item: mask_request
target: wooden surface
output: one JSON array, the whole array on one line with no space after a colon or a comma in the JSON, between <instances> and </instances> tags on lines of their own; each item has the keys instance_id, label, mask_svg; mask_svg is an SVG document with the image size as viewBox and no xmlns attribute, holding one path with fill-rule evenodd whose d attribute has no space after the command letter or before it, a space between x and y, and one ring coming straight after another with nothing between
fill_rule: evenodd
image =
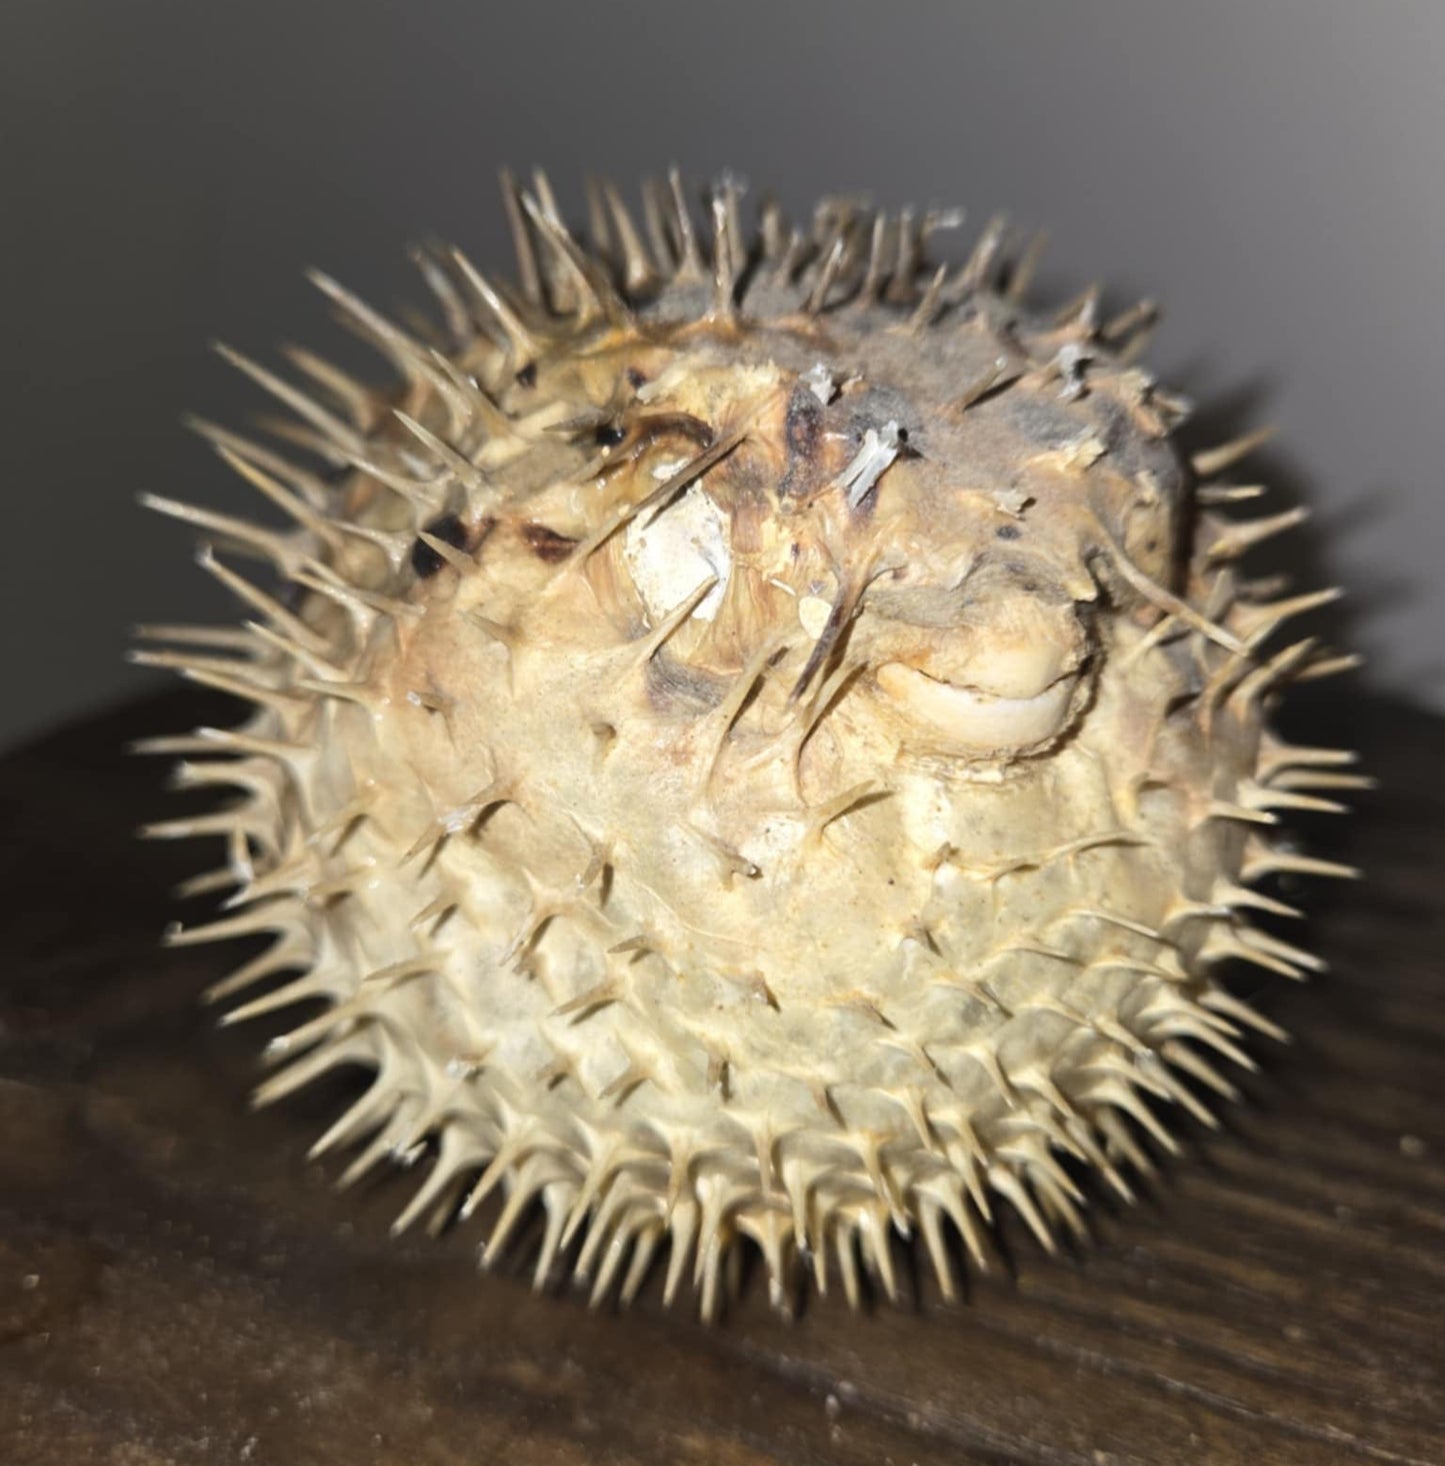
<instances>
[{"instance_id":1,"label":"wooden surface","mask_svg":"<svg viewBox=\"0 0 1445 1466\"><path fill-rule=\"evenodd\" d=\"M1053 1262L1007 1221L994 1268L949 1309L920 1281L910 1307L850 1315L840 1299L810 1300L794 1322L774 1318L754 1276L716 1329L661 1309L654 1282L632 1313L590 1312L573 1293L534 1297L519 1267L478 1275L473 1230L392 1243L386 1228L416 1181L391 1174L347 1196L331 1189L339 1164L307 1165L303 1154L338 1098L322 1091L254 1116L245 1107L263 1031L216 1030L195 999L235 953L158 950L159 931L184 909L165 893L200 861L196 849L135 844L129 832L143 820L182 811L154 763L122 755L126 738L190 726L207 708L175 696L91 722L0 761L5 826L0 1007L0 1457L5 1465L382 1463L786 1463L1445 1462L1445 819L1445 723L1401 708L1344 699L1296 716L1312 742L1348 727L1388 785L1365 799L1343 850L1370 870L1361 886L1317 886L1312 936L1334 967L1306 988L1272 983L1258 1001L1297 1036L1291 1047L1254 1046L1264 1066L1217 1136L1193 1130L1132 1211L1093 1207L1096 1246Z\"/></svg>"}]
</instances>

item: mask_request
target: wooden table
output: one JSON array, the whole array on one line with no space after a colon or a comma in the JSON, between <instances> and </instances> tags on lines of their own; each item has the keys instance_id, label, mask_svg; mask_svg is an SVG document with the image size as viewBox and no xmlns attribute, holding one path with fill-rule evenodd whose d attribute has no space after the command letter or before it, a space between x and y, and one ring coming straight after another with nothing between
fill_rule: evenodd
<instances>
[{"instance_id":1,"label":"wooden table","mask_svg":"<svg viewBox=\"0 0 1445 1466\"><path fill-rule=\"evenodd\" d=\"M318 1092L254 1116L245 1109L262 1033L216 1029L195 998L228 960L220 950L160 951L158 933L181 909L166 890L196 867L197 851L132 842L138 822L180 810L155 764L122 754L127 738L186 727L215 710L180 694L97 719L0 760L5 827L0 1032L0 1463L368 1465L372 1463L898 1463L1445 1462L1445 723L1402 707L1345 698L1296 713L1306 735L1355 737L1387 787L1366 797L1341 851L1370 870L1363 885L1319 889L1313 935L1334 970L1306 987L1272 986L1260 1000L1297 1038L1289 1048L1256 1048L1264 1068L1217 1136L1194 1130L1133 1210L1094 1209L1095 1247L1054 1262L1006 1221L996 1265L951 1309L919 1281L913 1306L850 1315L840 1299L812 1300L792 1323L772 1316L755 1275L717 1329L662 1309L653 1284L630 1314L592 1313L576 1295L533 1296L519 1267L478 1275L472 1229L393 1244L386 1227L414 1183L391 1174L344 1197L331 1188L340 1164L307 1165L303 1154L337 1097Z\"/></svg>"}]
</instances>

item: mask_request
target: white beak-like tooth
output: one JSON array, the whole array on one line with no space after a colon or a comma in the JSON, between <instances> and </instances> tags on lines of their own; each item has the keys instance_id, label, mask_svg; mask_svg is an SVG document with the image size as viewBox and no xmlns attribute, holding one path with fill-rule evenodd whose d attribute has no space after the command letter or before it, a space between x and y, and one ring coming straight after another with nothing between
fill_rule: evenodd
<instances>
[{"instance_id":1,"label":"white beak-like tooth","mask_svg":"<svg viewBox=\"0 0 1445 1466\"><path fill-rule=\"evenodd\" d=\"M957 751L981 754L1027 747L1043 742L1063 726L1078 676L1065 676L1032 698L994 697L935 679L902 663L890 662L878 667L876 675L879 686L897 705L932 732L943 736Z\"/></svg>"}]
</instances>

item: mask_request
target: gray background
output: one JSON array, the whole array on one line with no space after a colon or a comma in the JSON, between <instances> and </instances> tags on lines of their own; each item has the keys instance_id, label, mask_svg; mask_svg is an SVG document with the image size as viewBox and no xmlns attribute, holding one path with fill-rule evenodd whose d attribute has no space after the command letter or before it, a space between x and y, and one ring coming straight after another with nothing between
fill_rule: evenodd
<instances>
[{"instance_id":1,"label":"gray background","mask_svg":"<svg viewBox=\"0 0 1445 1466\"><path fill-rule=\"evenodd\" d=\"M120 659L130 622L233 612L190 562L188 534L134 507L140 489L248 509L246 493L178 422L185 409L239 424L261 401L205 349L215 335L262 356L286 338L327 347L339 338L299 271L315 262L383 306L417 292L403 246L434 231L494 265L507 258L493 178L498 164L543 164L574 203L586 169L632 181L675 160L701 182L728 165L801 211L816 191L869 189L881 203L963 202L975 226L998 208L1053 235L1045 290L1065 295L1094 277L1165 300L1169 313L1150 360L1211 407L1204 426L1278 421L1281 436L1260 462L1285 504L1304 496L1321 514L1294 554L1352 590L1340 629L1371 656L1370 683L1445 707L1439 645L1445 630L1445 494L1437 481L1445 428L1445 186L1445 5L1331 0L1112 0L1108 3L542 3L151 0L11 3L0 53L5 364L3 741L146 686Z\"/></svg>"}]
</instances>

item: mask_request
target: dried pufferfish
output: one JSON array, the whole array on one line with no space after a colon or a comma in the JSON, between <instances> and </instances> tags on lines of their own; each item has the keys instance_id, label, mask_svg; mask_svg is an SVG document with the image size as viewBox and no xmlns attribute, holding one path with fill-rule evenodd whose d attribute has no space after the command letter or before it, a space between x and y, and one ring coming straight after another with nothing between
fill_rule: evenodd
<instances>
[{"instance_id":1,"label":"dried pufferfish","mask_svg":"<svg viewBox=\"0 0 1445 1466\"><path fill-rule=\"evenodd\" d=\"M298 418L281 431L332 471L299 467L267 448L203 424L222 456L290 519L282 531L153 498L221 546L268 560L288 589L275 597L205 551L201 559L254 613L244 630L149 628L183 648L140 656L257 705L247 725L149 744L184 756L177 782L241 790L225 811L152 827L156 836L224 835L229 860L192 889L237 888L224 919L169 934L179 945L268 932L274 943L214 990L222 998L288 973L230 1021L312 1001L314 1014L274 1044L264 1103L344 1065L375 1073L315 1151L365 1142L345 1177L432 1151L423 1185L397 1224L469 1215L494 1190L502 1200L484 1260L540 1207L539 1282L565 1254L597 1298L633 1295L665 1241L667 1298L691 1275L709 1317L744 1238L761 1250L775 1300L787 1303L800 1260L859 1297L859 1263L893 1296L891 1233L919 1232L948 1294L952 1229L976 1258L995 1197L1007 1199L1046 1246L1081 1223L1073 1157L1128 1197L1125 1169L1148 1164L1135 1128L1170 1146L1157 1112L1172 1103L1208 1121L1199 1091L1232 1095L1215 1058L1246 1064L1240 1026L1278 1032L1217 980L1233 958L1298 977L1318 959L1251 924L1251 910L1288 911L1255 885L1277 871L1352 874L1271 839L1278 809L1329 809L1349 753L1284 745L1263 724L1276 688L1341 666L1311 639L1277 646L1276 629L1330 593L1271 600L1234 562L1298 514L1237 521L1217 511L1258 491L1213 483L1253 442L1184 459L1170 437L1187 407L1133 364L1148 309L1100 325L1095 292L1050 318L1023 304L1030 256L1008 263L994 224L955 274L924 263L940 218L826 200L803 231L767 206L755 237L742 232L736 188L714 190L707 249L677 183L648 190L642 231L610 187L593 195L588 244L569 233L543 177L531 193L504 182L520 266L515 289L490 282L457 251L417 254L443 320L400 328L322 276L317 284L398 372L396 387L377 391L296 350L315 397L226 352Z\"/></svg>"}]
</instances>

